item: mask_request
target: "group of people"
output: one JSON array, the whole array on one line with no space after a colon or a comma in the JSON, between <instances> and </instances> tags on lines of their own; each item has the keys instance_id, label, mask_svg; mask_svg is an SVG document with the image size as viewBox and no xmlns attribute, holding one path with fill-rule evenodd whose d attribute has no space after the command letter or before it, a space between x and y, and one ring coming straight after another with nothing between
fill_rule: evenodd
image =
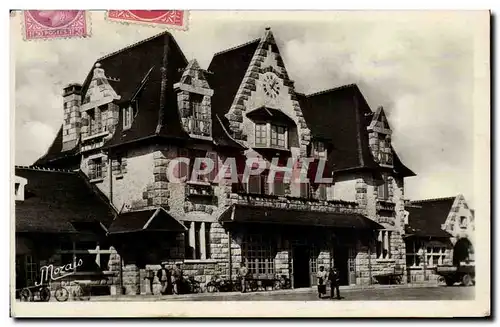
<instances>
[{"instance_id":1,"label":"group of people","mask_svg":"<svg viewBox=\"0 0 500 327\"><path fill-rule=\"evenodd\" d=\"M180 264L176 264L171 271L167 268L165 264L161 264L161 268L156 273L161 285L161 295L172 294L181 294L183 282L183 272ZM335 291L337 295L336 298L340 300L339 282L340 278L338 270L335 268L331 268L327 272L323 266L320 266L317 274L318 296L321 299L326 293L326 286L329 281L330 287L330 298L334 299ZM247 288L246 281L248 274L248 269L244 263L241 262L238 274L241 284L241 292L245 293Z\"/></svg>"},{"instance_id":2,"label":"group of people","mask_svg":"<svg viewBox=\"0 0 500 327\"><path fill-rule=\"evenodd\" d=\"M321 299L326 293L326 286L328 281L330 284L330 298L333 299L336 290L337 295L336 298L341 300L339 288L340 276L338 271L336 268L332 268L327 272L324 267L325 266L320 266L317 274L318 296Z\"/></svg>"},{"instance_id":3,"label":"group of people","mask_svg":"<svg viewBox=\"0 0 500 327\"><path fill-rule=\"evenodd\" d=\"M159 281L161 285L161 291L160 291L162 295L173 294L180 294L182 288L183 278L183 272L181 268L180 264L176 264L171 271L167 268L165 264L161 264L161 268L157 272L157 276Z\"/></svg>"}]
</instances>

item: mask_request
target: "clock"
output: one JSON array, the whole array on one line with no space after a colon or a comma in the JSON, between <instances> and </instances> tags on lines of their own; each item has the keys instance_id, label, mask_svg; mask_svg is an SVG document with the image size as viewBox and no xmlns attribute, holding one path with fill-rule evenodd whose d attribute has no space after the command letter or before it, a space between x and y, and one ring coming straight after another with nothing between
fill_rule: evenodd
<instances>
[{"instance_id":1,"label":"clock","mask_svg":"<svg viewBox=\"0 0 500 327\"><path fill-rule=\"evenodd\" d=\"M266 95L270 98L275 99L279 94L281 87L281 82L279 78L273 73L272 72L268 72L264 74L263 79L263 88Z\"/></svg>"}]
</instances>

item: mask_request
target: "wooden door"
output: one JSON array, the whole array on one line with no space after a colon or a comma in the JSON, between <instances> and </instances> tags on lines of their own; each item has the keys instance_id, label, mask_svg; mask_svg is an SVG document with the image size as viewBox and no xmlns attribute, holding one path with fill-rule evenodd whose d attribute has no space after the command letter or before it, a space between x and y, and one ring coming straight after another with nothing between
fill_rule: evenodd
<instances>
[{"instance_id":1,"label":"wooden door","mask_svg":"<svg viewBox=\"0 0 500 327\"><path fill-rule=\"evenodd\" d=\"M352 285L356 284L356 252L354 247L349 247L348 252L348 272L349 272L348 276L349 284Z\"/></svg>"}]
</instances>

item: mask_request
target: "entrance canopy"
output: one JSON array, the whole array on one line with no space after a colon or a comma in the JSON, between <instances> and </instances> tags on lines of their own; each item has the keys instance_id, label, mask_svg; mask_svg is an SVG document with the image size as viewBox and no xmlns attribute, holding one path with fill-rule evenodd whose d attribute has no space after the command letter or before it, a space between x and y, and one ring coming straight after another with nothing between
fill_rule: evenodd
<instances>
[{"instance_id":1,"label":"entrance canopy","mask_svg":"<svg viewBox=\"0 0 500 327\"><path fill-rule=\"evenodd\" d=\"M268 224L285 225L308 226L313 226L337 228L364 229L383 229L383 226L360 214L352 213L346 213L324 212L283 209L268 207L259 207L247 205L241 205L235 204L227 209L220 217L219 221L225 223L251 223Z\"/></svg>"},{"instance_id":2,"label":"entrance canopy","mask_svg":"<svg viewBox=\"0 0 500 327\"><path fill-rule=\"evenodd\" d=\"M160 207L161 208L127 212L118 215L111 225L108 230L108 234L115 234L148 231L181 232L185 232L187 229L182 223L172 216L164 209Z\"/></svg>"}]
</instances>

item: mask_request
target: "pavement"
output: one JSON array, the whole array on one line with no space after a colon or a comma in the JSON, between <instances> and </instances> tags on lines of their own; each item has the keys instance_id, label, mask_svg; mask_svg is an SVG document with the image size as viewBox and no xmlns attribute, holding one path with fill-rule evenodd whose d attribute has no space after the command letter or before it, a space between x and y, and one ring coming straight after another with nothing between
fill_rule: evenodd
<instances>
[{"instance_id":1,"label":"pavement","mask_svg":"<svg viewBox=\"0 0 500 327\"><path fill-rule=\"evenodd\" d=\"M341 300L353 301L388 300L394 301L405 300L473 300L475 297L475 287L451 286L443 286L423 284L413 284L411 285L392 285L352 286L346 286L340 287ZM319 299L316 288L302 288L298 289L279 290L269 291L261 291L244 293L236 292L212 293L203 293L176 295L130 295L108 296L96 296L91 298L90 301L190 301L304 301L320 301L326 299Z\"/></svg>"}]
</instances>

